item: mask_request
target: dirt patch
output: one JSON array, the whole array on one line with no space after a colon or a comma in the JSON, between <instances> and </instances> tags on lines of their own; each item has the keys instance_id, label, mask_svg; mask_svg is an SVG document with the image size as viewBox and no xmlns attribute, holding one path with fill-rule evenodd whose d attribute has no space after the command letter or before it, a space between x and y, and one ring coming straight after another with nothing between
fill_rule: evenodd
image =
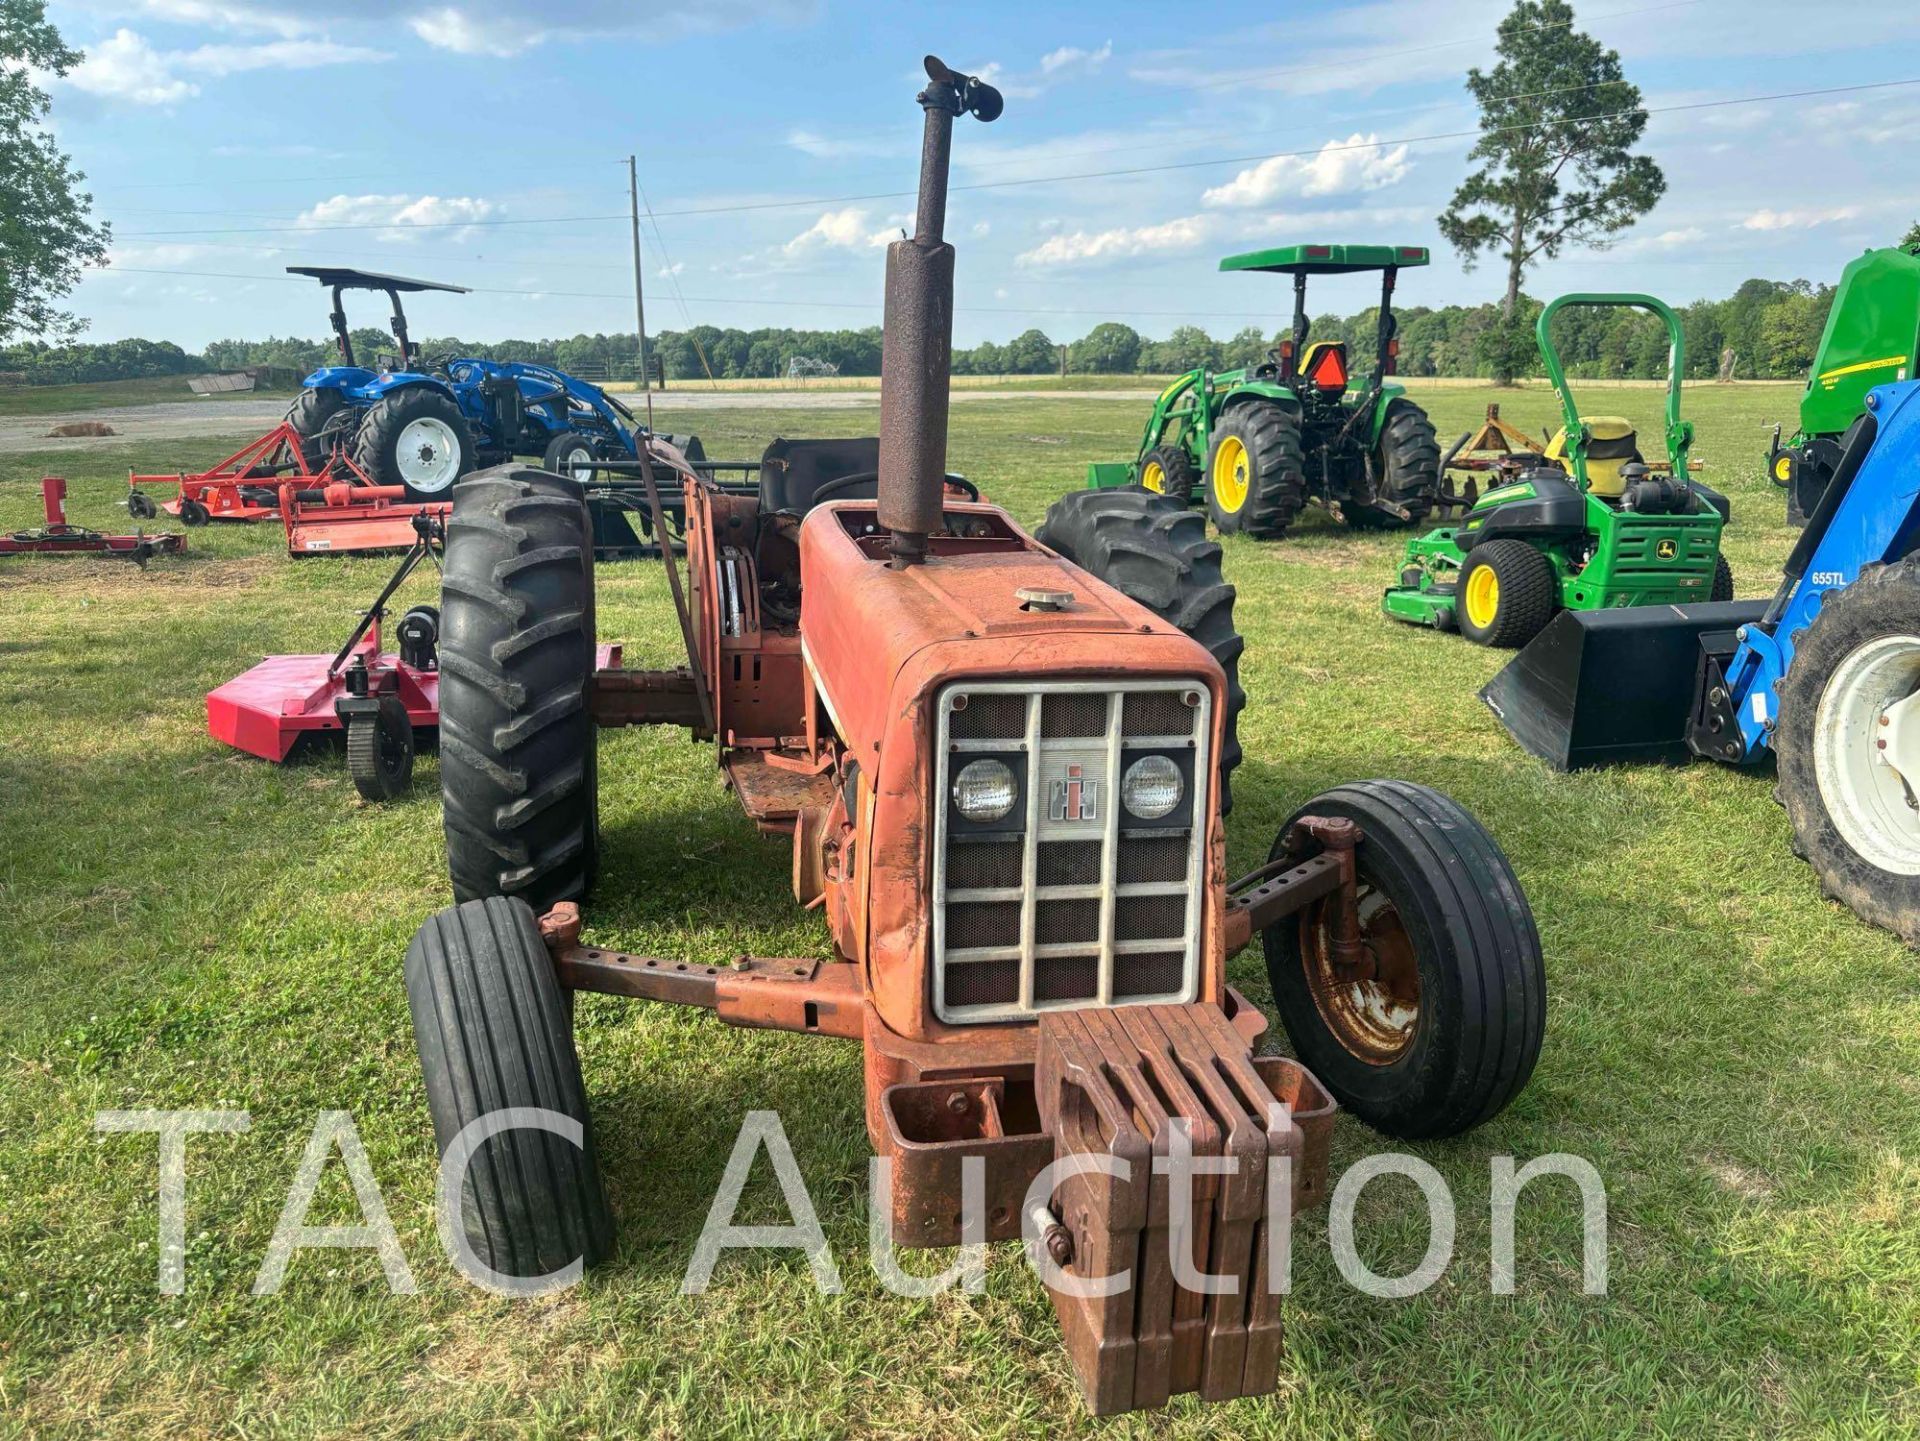
<instances>
[{"instance_id":1,"label":"dirt patch","mask_svg":"<svg viewBox=\"0 0 1920 1441\"><path fill-rule=\"evenodd\" d=\"M1724 1158L1708 1156L1702 1160L1703 1167L1721 1189L1746 1201L1764 1201L1772 1197L1775 1189L1772 1180L1761 1172L1744 1167Z\"/></svg>"},{"instance_id":2,"label":"dirt patch","mask_svg":"<svg viewBox=\"0 0 1920 1441\"><path fill-rule=\"evenodd\" d=\"M104 422L93 420L64 423L56 426L46 433L46 438L108 437L116 434L115 430Z\"/></svg>"},{"instance_id":3,"label":"dirt patch","mask_svg":"<svg viewBox=\"0 0 1920 1441\"><path fill-rule=\"evenodd\" d=\"M126 562L85 555L57 557L0 572L0 591L29 587L45 591L82 590L93 593L144 593L238 587L255 584L284 557L272 554L195 562L190 553L185 561L162 557L144 570Z\"/></svg>"}]
</instances>

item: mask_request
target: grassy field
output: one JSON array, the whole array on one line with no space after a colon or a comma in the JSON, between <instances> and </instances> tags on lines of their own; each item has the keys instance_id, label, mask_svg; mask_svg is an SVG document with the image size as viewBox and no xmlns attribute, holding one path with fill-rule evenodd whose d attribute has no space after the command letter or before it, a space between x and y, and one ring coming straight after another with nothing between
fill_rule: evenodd
<instances>
[{"instance_id":1,"label":"grassy field","mask_svg":"<svg viewBox=\"0 0 1920 1441\"><path fill-rule=\"evenodd\" d=\"M0 387L0 417L79 413L110 407L141 406L160 402L200 400L210 404L269 393L264 389L253 392L228 392L197 398L189 387L185 375L143 379L63 385Z\"/></svg>"},{"instance_id":2,"label":"grassy field","mask_svg":"<svg viewBox=\"0 0 1920 1441\"><path fill-rule=\"evenodd\" d=\"M88 560L8 561L0 572L0 976L0 1432L13 1434L560 1435L1912 1436L1920 1427L1920 968L1905 947L1821 899L1761 776L1700 766L1555 777L1515 748L1473 695L1502 657L1379 616L1397 542L1311 523L1282 545L1229 542L1250 698L1230 841L1236 864L1256 863L1288 808L1342 778L1393 774L1449 788L1498 834L1529 891L1545 942L1551 984L1546 1049L1530 1090L1481 1133L1416 1149L1451 1182L1462 1213L1452 1268L1415 1301L1369 1301L1339 1281L1318 1216L1299 1227L1281 1396L1096 1425L1080 1410L1046 1295L1009 1246L996 1249L985 1294L907 1303L881 1291L869 1269L859 1054L852 1045L730 1030L700 1015L583 998L578 1037L622 1237L612 1263L557 1299L509 1304L460 1285L433 1243L433 1151L400 983L400 957L417 922L447 900L432 757L407 801L358 805L336 749L279 768L223 750L204 735L202 693L269 651L332 649L388 569L381 560L288 561L277 528L195 531L191 555L138 572ZM711 753L664 734L622 732L602 741L603 880L589 932L603 943L665 955L824 954L825 930L790 904L785 844L758 840L716 782ZM698 1298L677 1288L744 1112L782 1113L848 1290L820 1296L796 1253L732 1257ZM317 1112L351 1111L422 1290L390 1297L370 1252L302 1253L280 1295L255 1299L250 1288ZM1139 403L1033 397L957 407L951 460L1025 521L1137 434ZM1767 423L1792 414L1793 388L1746 387L1691 396L1708 478L1735 498L1729 549L1743 596L1770 591L1790 539L1760 465ZM1587 1156L1611 1192L1610 1295L1583 1297L1572 1188L1531 1190L1521 1208L1519 1294L1487 1294L1489 1157ZM245 1107L252 1132L193 1141L185 1296L156 1295L154 1141L91 1133L97 1109ZM601 569L600 628L641 665L675 658L664 577L652 564ZM1418 1193L1397 1179L1370 1187L1360 1211L1363 1257L1383 1272L1412 1267L1427 1239ZM663 429L697 428L716 455L818 427L821 417L771 408L675 417L667 400ZM65 457L80 523L124 523L119 462L81 470ZM36 520L39 456L0 456L0 529ZM1473 423L1491 392L1461 386L1423 396L1449 439ZM339 1163L330 1166L315 1220L358 1219ZM1346 1120L1336 1129L1336 1171L1383 1145ZM1626 390L1608 399L1653 435L1657 395ZM781 1212L765 1163L748 1194L758 1220ZM1531 429L1547 408L1537 391L1508 401L1508 417ZM1267 997L1257 951L1235 962L1235 984ZM874 424L864 409L831 418L851 432Z\"/></svg>"}]
</instances>

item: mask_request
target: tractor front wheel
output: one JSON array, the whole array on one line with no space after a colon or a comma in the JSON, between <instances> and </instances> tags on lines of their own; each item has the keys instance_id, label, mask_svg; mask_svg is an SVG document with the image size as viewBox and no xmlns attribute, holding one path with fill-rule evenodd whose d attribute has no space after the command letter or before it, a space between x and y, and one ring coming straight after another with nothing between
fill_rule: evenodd
<instances>
[{"instance_id":1,"label":"tractor front wheel","mask_svg":"<svg viewBox=\"0 0 1920 1441\"><path fill-rule=\"evenodd\" d=\"M1729 563L1723 555L1716 557L1714 575L1709 599L1715 602L1732 601L1735 597L1735 580Z\"/></svg>"},{"instance_id":2,"label":"tractor front wheel","mask_svg":"<svg viewBox=\"0 0 1920 1441\"><path fill-rule=\"evenodd\" d=\"M532 1279L599 1262L612 1250L613 1226L599 1171L567 1000L532 912L522 901L496 898L446 908L424 922L407 951L404 968L407 997L438 1149L442 1158L478 1122L497 1117L507 1125L471 1149L461 1173L460 1214L452 1219L478 1262L503 1276Z\"/></svg>"},{"instance_id":3,"label":"tractor front wheel","mask_svg":"<svg viewBox=\"0 0 1920 1441\"><path fill-rule=\"evenodd\" d=\"M367 411L354 438L354 463L377 484L404 486L411 500L442 500L457 481L475 466L476 444L466 421L452 397L431 386L418 383L386 394Z\"/></svg>"},{"instance_id":4,"label":"tractor front wheel","mask_svg":"<svg viewBox=\"0 0 1920 1441\"><path fill-rule=\"evenodd\" d=\"M1246 698L1238 677L1238 661L1245 645L1233 622L1234 588L1223 580L1220 544L1207 539L1204 520L1182 499L1131 488L1070 491L1051 506L1036 538L1087 572L1141 604L1205 647L1226 673L1226 697L1222 747L1216 763L1222 816L1231 811L1231 773L1242 757L1236 726Z\"/></svg>"},{"instance_id":5,"label":"tractor front wheel","mask_svg":"<svg viewBox=\"0 0 1920 1441\"><path fill-rule=\"evenodd\" d=\"M596 730L586 702L595 656L591 528L586 505L575 482L526 467L500 465L457 486L447 529L440 622L440 768L449 870L456 899L518 896L542 912L559 901L583 899L590 885L597 855Z\"/></svg>"},{"instance_id":6,"label":"tractor front wheel","mask_svg":"<svg viewBox=\"0 0 1920 1441\"><path fill-rule=\"evenodd\" d=\"M1208 513L1216 528L1223 534L1244 532L1260 539L1279 539L1305 504L1306 484L1299 415L1279 404L1250 400L1230 408L1215 428L1209 445L1205 474Z\"/></svg>"},{"instance_id":7,"label":"tractor front wheel","mask_svg":"<svg viewBox=\"0 0 1920 1441\"><path fill-rule=\"evenodd\" d=\"M1308 801L1282 829L1282 839L1302 816L1352 819L1363 833L1355 854L1362 967L1342 966L1333 943L1338 894L1266 930L1263 939L1274 1000L1297 1055L1344 1107L1384 1135L1431 1139L1464 1132L1496 1116L1526 1084L1540 1053L1545 1018L1545 972L1538 932L1522 889L1500 847L1470 813L1441 792L1401 781L1375 780L1344 785ZM1273 859L1287 855L1277 842Z\"/></svg>"},{"instance_id":8,"label":"tractor front wheel","mask_svg":"<svg viewBox=\"0 0 1920 1441\"><path fill-rule=\"evenodd\" d=\"M1819 613L1799 638L1791 665L1778 690L1778 720L1773 742L1778 764L1776 796L1788 812L1797 850L1813 868L1824 892L1865 919L1920 947L1920 556L1889 565L1864 567L1854 584L1827 594Z\"/></svg>"},{"instance_id":9,"label":"tractor front wheel","mask_svg":"<svg viewBox=\"0 0 1920 1441\"><path fill-rule=\"evenodd\" d=\"M553 438L548 444L543 455L542 468L547 471L570 478L582 485L591 484L596 475L591 463L600 458L592 441L575 433L564 433Z\"/></svg>"},{"instance_id":10,"label":"tractor front wheel","mask_svg":"<svg viewBox=\"0 0 1920 1441\"><path fill-rule=\"evenodd\" d=\"M1198 480L1198 473L1191 458L1182 445L1162 445L1150 451L1141 462L1139 474L1140 484L1147 490L1172 496L1185 502L1189 501Z\"/></svg>"},{"instance_id":11,"label":"tractor front wheel","mask_svg":"<svg viewBox=\"0 0 1920 1441\"><path fill-rule=\"evenodd\" d=\"M1435 429L1425 412L1411 401L1397 398L1389 403L1374 458L1378 495L1409 512L1405 520L1387 511L1365 506L1355 506L1344 510L1349 526L1354 529L1384 529L1418 525L1427 519L1441 491L1440 450Z\"/></svg>"},{"instance_id":12,"label":"tractor front wheel","mask_svg":"<svg viewBox=\"0 0 1920 1441\"><path fill-rule=\"evenodd\" d=\"M1515 648L1525 645L1546 626L1558 608L1558 584L1552 563L1545 554L1524 541L1500 538L1471 549L1458 574L1454 611L1461 633L1480 645L1498 648Z\"/></svg>"}]
</instances>

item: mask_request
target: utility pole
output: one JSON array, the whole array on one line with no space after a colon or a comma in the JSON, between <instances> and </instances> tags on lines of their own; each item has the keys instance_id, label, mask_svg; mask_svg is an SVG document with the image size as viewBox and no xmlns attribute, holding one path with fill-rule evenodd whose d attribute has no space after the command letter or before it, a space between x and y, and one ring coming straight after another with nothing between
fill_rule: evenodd
<instances>
[{"instance_id":1,"label":"utility pole","mask_svg":"<svg viewBox=\"0 0 1920 1441\"><path fill-rule=\"evenodd\" d=\"M639 364L642 387L645 394L649 431L653 427L652 401L644 311L642 264L636 157L630 154L627 161L630 186L630 206Z\"/></svg>"}]
</instances>

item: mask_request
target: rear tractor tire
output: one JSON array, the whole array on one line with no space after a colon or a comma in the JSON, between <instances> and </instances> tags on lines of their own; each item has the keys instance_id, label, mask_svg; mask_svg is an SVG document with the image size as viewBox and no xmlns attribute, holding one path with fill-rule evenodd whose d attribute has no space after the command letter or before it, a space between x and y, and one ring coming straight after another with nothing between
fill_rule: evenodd
<instances>
[{"instance_id":1,"label":"rear tractor tire","mask_svg":"<svg viewBox=\"0 0 1920 1441\"><path fill-rule=\"evenodd\" d=\"M1495 648L1522 647L1545 627L1559 607L1558 584L1553 565L1543 552L1522 540L1502 539L1489 541L1470 550L1458 574L1454 612L1462 634L1475 643Z\"/></svg>"},{"instance_id":2,"label":"rear tractor tire","mask_svg":"<svg viewBox=\"0 0 1920 1441\"><path fill-rule=\"evenodd\" d=\"M1238 661L1245 644L1233 624L1234 588L1223 580L1220 545L1207 538L1204 519L1182 499L1131 487L1069 492L1051 506L1036 538L1087 572L1152 611L1206 648L1226 674L1226 699L1221 749L1216 761L1222 817L1231 811L1231 774L1242 758L1236 727L1246 699L1238 677Z\"/></svg>"},{"instance_id":3,"label":"rear tractor tire","mask_svg":"<svg viewBox=\"0 0 1920 1441\"><path fill-rule=\"evenodd\" d=\"M1198 481L1198 473L1188 452L1181 445L1163 445L1152 450L1140 461L1139 482L1145 489L1189 502Z\"/></svg>"},{"instance_id":4,"label":"rear tractor tire","mask_svg":"<svg viewBox=\"0 0 1920 1441\"><path fill-rule=\"evenodd\" d=\"M1441 491L1440 450L1435 429L1425 412L1411 401L1397 398L1389 403L1374 458L1379 495L1408 511L1406 519L1372 507L1356 506L1344 512L1351 529L1387 529L1416 526L1427 520Z\"/></svg>"},{"instance_id":5,"label":"rear tractor tire","mask_svg":"<svg viewBox=\"0 0 1920 1441\"><path fill-rule=\"evenodd\" d=\"M1363 978L1337 966L1330 939L1336 896L1267 929L1263 941L1276 1006L1299 1059L1324 1083L1340 1105L1386 1136L1414 1139L1454 1136L1492 1119L1525 1087L1539 1056L1545 1020L1545 970L1537 929L1518 879L1495 841L1469 812L1439 791L1404 782L1377 779L1344 785L1311 800L1283 827L1306 815L1351 819L1363 832L1356 854L1362 939L1374 972Z\"/></svg>"},{"instance_id":6,"label":"rear tractor tire","mask_svg":"<svg viewBox=\"0 0 1920 1441\"><path fill-rule=\"evenodd\" d=\"M409 1008L438 1149L443 1158L464 1129L485 1117L514 1107L542 1111L549 1122L579 1126L579 1144L538 1126L518 1125L486 1139L471 1154L462 1185L458 1224L477 1259L491 1270L516 1278L534 1278L603 1260L612 1250L613 1226L598 1165L568 1004L530 908L519 900L492 899L462 903L430 918L415 935L404 963Z\"/></svg>"},{"instance_id":7,"label":"rear tractor tire","mask_svg":"<svg viewBox=\"0 0 1920 1441\"><path fill-rule=\"evenodd\" d=\"M597 856L596 732L586 701L595 658L591 526L579 487L569 479L510 464L479 473L456 488L447 530L440 622L440 767L449 871L457 900L518 896L542 913L558 901L583 899L590 886Z\"/></svg>"},{"instance_id":8,"label":"rear tractor tire","mask_svg":"<svg viewBox=\"0 0 1920 1441\"><path fill-rule=\"evenodd\" d=\"M478 449L471 431L454 398L429 384L415 384L390 392L374 403L360 422L353 444L353 462L378 485L404 486L410 499L417 501L444 500L456 482L474 468Z\"/></svg>"},{"instance_id":9,"label":"rear tractor tire","mask_svg":"<svg viewBox=\"0 0 1920 1441\"><path fill-rule=\"evenodd\" d=\"M347 408L346 398L339 388L305 388L295 397L284 418L299 437L300 458L307 473L317 472L326 462L330 449L330 436L340 429L341 412Z\"/></svg>"},{"instance_id":10,"label":"rear tractor tire","mask_svg":"<svg viewBox=\"0 0 1920 1441\"><path fill-rule=\"evenodd\" d=\"M1892 564L1864 567L1854 584L1827 594L1819 613L1798 639L1794 658L1778 690L1777 795L1789 815L1797 852L1811 864L1824 893L1850 907L1859 917L1920 947L1920 701L1912 698L1920 693L1920 556Z\"/></svg>"},{"instance_id":11,"label":"rear tractor tire","mask_svg":"<svg viewBox=\"0 0 1920 1441\"><path fill-rule=\"evenodd\" d=\"M405 705L397 695L380 696L373 715L352 717L347 726L347 770L361 798L376 803L392 800L405 793L411 784L415 755L414 733Z\"/></svg>"},{"instance_id":12,"label":"rear tractor tire","mask_svg":"<svg viewBox=\"0 0 1920 1441\"><path fill-rule=\"evenodd\" d=\"M1222 535L1243 532L1260 539L1277 539L1284 535L1306 502L1306 482L1299 416L1284 406L1264 401L1248 401L1230 408L1215 427L1207 452L1205 486L1209 516Z\"/></svg>"}]
</instances>

